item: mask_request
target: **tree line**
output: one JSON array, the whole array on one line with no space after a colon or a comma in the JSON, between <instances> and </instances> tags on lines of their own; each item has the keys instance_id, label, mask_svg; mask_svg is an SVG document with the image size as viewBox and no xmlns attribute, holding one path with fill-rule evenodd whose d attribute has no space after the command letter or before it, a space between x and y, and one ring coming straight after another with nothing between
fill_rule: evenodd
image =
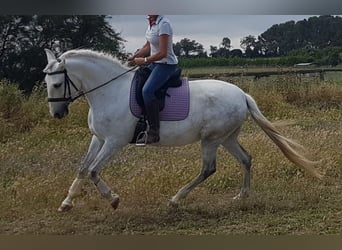
<instances>
[{"instance_id":1,"label":"tree line","mask_svg":"<svg viewBox=\"0 0 342 250\"><path fill-rule=\"evenodd\" d=\"M31 16L7 15L2 15L0 19L0 79L6 79L18 83L20 88L30 93L35 84L43 79L44 75L42 71L46 64L46 57L43 48L51 48L57 55L65 51L76 48L85 48L105 51L119 57L123 56L124 46L123 44L124 40L119 33L115 32L109 24L107 19L110 17L102 15L71 15L41 16L37 15Z\"/></svg>"},{"instance_id":2,"label":"tree line","mask_svg":"<svg viewBox=\"0 0 342 250\"><path fill-rule=\"evenodd\" d=\"M244 57L248 58L271 57L286 56L294 51L304 53L314 53L318 50L329 48L338 48L342 47L342 17L338 16L324 15L326 16L314 16L297 22L293 21L289 21L281 24L275 24L257 37L250 35L243 37L240 41L240 46L243 50L238 49L230 50L231 46L231 42L228 37L224 37L218 47L211 45L209 56L202 45L196 41L185 38L174 45L176 54L181 57L212 57L216 58L221 57Z\"/></svg>"},{"instance_id":3,"label":"tree line","mask_svg":"<svg viewBox=\"0 0 342 250\"><path fill-rule=\"evenodd\" d=\"M71 49L84 48L104 51L124 60L129 56L125 51L124 39L109 23L110 16L102 15L63 15L55 16L35 15L31 16L11 15L1 15L0 20L0 79L7 79L12 82L18 83L20 88L30 93L35 84L41 82L44 76L42 70L46 64L45 54L43 48L51 48L57 55ZM298 22L290 21L280 24L275 24L257 37L249 35L241 39L240 45L242 49L231 49L231 41L228 37L224 37L218 46L210 45L210 51L205 51L203 45L196 41L188 38L183 39L173 45L176 55L182 59L200 58L223 59L250 58L295 57L308 62L317 62L334 65L340 63L340 56L342 45L342 18L338 16L321 16L317 17L311 17ZM242 62L242 60L234 60L234 62ZM213 60L214 63L220 60Z\"/></svg>"}]
</instances>

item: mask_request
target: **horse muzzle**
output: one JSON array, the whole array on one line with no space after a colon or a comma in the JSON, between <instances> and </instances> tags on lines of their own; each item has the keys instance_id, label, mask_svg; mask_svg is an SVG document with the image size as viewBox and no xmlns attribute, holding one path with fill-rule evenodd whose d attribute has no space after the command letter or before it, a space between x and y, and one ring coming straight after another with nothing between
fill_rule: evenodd
<instances>
[{"instance_id":1,"label":"horse muzzle","mask_svg":"<svg viewBox=\"0 0 342 250\"><path fill-rule=\"evenodd\" d=\"M59 108L52 112L51 113L54 118L61 119L68 115L69 111L68 106L69 105L65 104L63 105Z\"/></svg>"}]
</instances>

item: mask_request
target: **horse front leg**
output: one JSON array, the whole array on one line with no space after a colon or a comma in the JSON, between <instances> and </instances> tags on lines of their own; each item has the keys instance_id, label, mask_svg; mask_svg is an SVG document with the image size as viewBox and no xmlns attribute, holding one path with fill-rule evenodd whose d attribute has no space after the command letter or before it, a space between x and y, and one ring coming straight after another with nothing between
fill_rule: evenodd
<instances>
[{"instance_id":1,"label":"horse front leg","mask_svg":"<svg viewBox=\"0 0 342 250\"><path fill-rule=\"evenodd\" d=\"M115 210L118 207L119 203L119 198L118 194L114 193L107 184L103 181L99 175L102 170L104 166L110 158L111 157L121 149L124 145L118 145L117 143L113 143L111 140L107 140L109 141L106 141L96 157L89 167L90 178L93 182L101 195L103 197L108 200L108 201Z\"/></svg>"},{"instance_id":2,"label":"horse front leg","mask_svg":"<svg viewBox=\"0 0 342 250\"><path fill-rule=\"evenodd\" d=\"M83 183L87 180L83 178L76 177L73 182L69 189L67 197L64 199L61 205L58 209L59 212L64 212L68 211L72 209L74 205L73 200L80 195L82 189ZM94 183L96 187L102 196L108 200L113 208L115 209L118 207L119 203L119 196L113 192L111 190L107 184L101 179L99 175L94 173L90 178Z\"/></svg>"},{"instance_id":3,"label":"horse front leg","mask_svg":"<svg viewBox=\"0 0 342 250\"><path fill-rule=\"evenodd\" d=\"M67 197L64 199L61 205L58 209L59 212L63 212L68 211L73 208L74 204L73 205L73 200L81 194L81 191L84 183L88 176L88 169L90 165L97 155L103 145L103 142L98 139L95 135L93 135L87 154L84 159L80 167L78 175L74 180L72 184L69 189Z\"/></svg>"},{"instance_id":4,"label":"horse front leg","mask_svg":"<svg viewBox=\"0 0 342 250\"><path fill-rule=\"evenodd\" d=\"M72 209L74 205L73 202L74 199L80 195L84 180L84 179L75 178L72 184L69 189L67 197L64 199L62 203L58 209L59 212L64 212L68 211Z\"/></svg>"},{"instance_id":5,"label":"horse front leg","mask_svg":"<svg viewBox=\"0 0 342 250\"><path fill-rule=\"evenodd\" d=\"M119 195L113 192L110 188L101 178L97 173L93 172L92 171L93 175L91 178L91 179L94 183L97 189L100 193L103 198L107 199L110 204L114 210L117 209L118 206L120 201L119 196Z\"/></svg>"}]
</instances>

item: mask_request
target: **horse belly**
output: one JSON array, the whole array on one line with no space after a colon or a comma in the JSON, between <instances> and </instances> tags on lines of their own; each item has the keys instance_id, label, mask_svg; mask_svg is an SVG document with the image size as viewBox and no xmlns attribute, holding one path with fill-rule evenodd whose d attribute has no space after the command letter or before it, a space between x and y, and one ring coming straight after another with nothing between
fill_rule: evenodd
<instances>
[{"instance_id":1,"label":"horse belly","mask_svg":"<svg viewBox=\"0 0 342 250\"><path fill-rule=\"evenodd\" d=\"M187 121L185 121L188 119L186 119L182 121L173 122L165 121L166 122L161 122L160 135L160 140L159 145L168 146L180 146L190 144L195 142L201 139L200 134L200 128L197 123L193 125Z\"/></svg>"}]
</instances>

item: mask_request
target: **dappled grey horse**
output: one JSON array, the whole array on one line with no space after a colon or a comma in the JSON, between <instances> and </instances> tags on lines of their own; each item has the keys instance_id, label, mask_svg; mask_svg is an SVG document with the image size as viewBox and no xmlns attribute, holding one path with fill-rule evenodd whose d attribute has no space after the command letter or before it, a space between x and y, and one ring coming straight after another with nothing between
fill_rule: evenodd
<instances>
[{"instance_id":1,"label":"dappled grey horse","mask_svg":"<svg viewBox=\"0 0 342 250\"><path fill-rule=\"evenodd\" d=\"M66 197L59 208L59 211L67 211L73 207L73 199L80 194L82 186L84 180L89 179L93 181L101 195L108 200L114 209L119 205L119 196L112 191L99 175L108 159L131 141L138 118L132 114L129 104L130 88L134 72L110 56L101 53L88 50L71 50L56 58L52 51L45 49L48 63L45 69L50 114L57 118L62 118L68 114L68 105L80 96L85 96L89 106L88 122L92 137L88 152L80 167L79 172L72 184ZM262 114L253 98L234 85L226 82L215 80L196 80L189 82L190 96L189 113L186 119L178 121L161 121L160 130L160 142L152 145L159 146L179 146L201 141L202 157L202 168L198 176L179 190L170 200L170 204L176 205L193 189L216 171L216 159L217 149L221 145L239 161L243 168L243 186L236 198L247 196L250 190L251 157L238 142L238 135L248 110L254 120L279 148L289 160L306 170L315 177L322 177L315 169L312 162L299 153L300 145L280 134L272 124Z\"/></svg>"}]
</instances>

